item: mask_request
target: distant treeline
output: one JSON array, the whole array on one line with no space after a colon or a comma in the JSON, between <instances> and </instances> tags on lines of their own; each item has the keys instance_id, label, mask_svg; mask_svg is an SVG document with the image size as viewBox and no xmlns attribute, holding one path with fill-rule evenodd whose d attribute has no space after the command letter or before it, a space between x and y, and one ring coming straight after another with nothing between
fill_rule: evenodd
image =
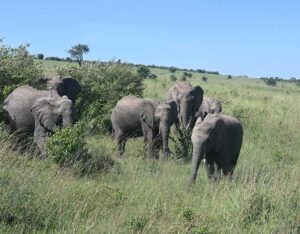
<instances>
[{"instance_id":1,"label":"distant treeline","mask_svg":"<svg viewBox=\"0 0 300 234\"><path fill-rule=\"evenodd\" d=\"M202 69L194 69L180 68L172 66L168 67L169 66L162 66L152 65L148 65L146 66L152 68L165 69L170 70L172 72L178 71L193 72L204 73L208 74L212 74L219 75L219 72L217 71L209 71ZM142 64L136 64L130 63L126 63L126 64L138 67L143 66L145 66Z\"/></svg>"},{"instance_id":2,"label":"distant treeline","mask_svg":"<svg viewBox=\"0 0 300 234\"><path fill-rule=\"evenodd\" d=\"M264 81L267 85L276 86L276 82L277 82L294 83L299 86L300 86L300 79L295 79L297 78L293 77L289 79L285 79L278 77L261 77L260 79Z\"/></svg>"}]
</instances>

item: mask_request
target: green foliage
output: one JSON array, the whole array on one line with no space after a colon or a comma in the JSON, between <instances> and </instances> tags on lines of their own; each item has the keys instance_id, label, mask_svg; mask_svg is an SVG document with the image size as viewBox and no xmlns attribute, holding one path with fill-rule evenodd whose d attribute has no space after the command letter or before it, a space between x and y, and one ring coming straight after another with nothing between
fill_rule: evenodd
<instances>
[{"instance_id":1,"label":"green foliage","mask_svg":"<svg viewBox=\"0 0 300 234\"><path fill-rule=\"evenodd\" d=\"M254 193L248 202L247 207L244 211L244 216L243 221L245 225L248 225L252 223L262 223L267 222L270 217L274 211L275 207L272 203L270 198L264 194Z\"/></svg>"},{"instance_id":2,"label":"green foliage","mask_svg":"<svg viewBox=\"0 0 300 234\"><path fill-rule=\"evenodd\" d=\"M228 79L232 79L232 76L230 75L227 76Z\"/></svg>"},{"instance_id":3,"label":"green foliage","mask_svg":"<svg viewBox=\"0 0 300 234\"><path fill-rule=\"evenodd\" d=\"M86 63L80 67L67 65L58 68L58 73L62 76L67 76L69 75L79 80L82 87L82 90L76 103L79 119L85 122L88 129L94 133L107 133L111 128L110 117L112 109L114 108L118 100L125 96L130 95L141 97L144 89L142 82L144 80L139 76L131 71L133 70L126 65L112 62L106 63L99 63L92 63L94 64Z\"/></svg>"},{"instance_id":4,"label":"green foliage","mask_svg":"<svg viewBox=\"0 0 300 234\"><path fill-rule=\"evenodd\" d=\"M12 91L17 87L25 84L33 86L37 84L38 79L42 76L43 71L40 63L36 63L33 56L30 55L28 51L29 45L22 45L16 48L14 48L4 45L0 43L0 103L3 103L4 99L8 96L8 94Z\"/></svg>"},{"instance_id":5,"label":"green foliage","mask_svg":"<svg viewBox=\"0 0 300 234\"><path fill-rule=\"evenodd\" d=\"M176 159L179 159L188 160L191 158L192 154L192 149L191 134L191 130L184 130L180 128L178 129L176 129L176 133L175 136L170 136L170 140L174 143L174 147L172 157Z\"/></svg>"},{"instance_id":6,"label":"green foliage","mask_svg":"<svg viewBox=\"0 0 300 234\"><path fill-rule=\"evenodd\" d=\"M74 125L74 126L58 130L55 134L48 139L47 144L47 152L48 156L52 158L54 162L60 165L64 165L78 159L80 157L86 152L86 148L84 128L83 124L78 123Z\"/></svg>"},{"instance_id":7,"label":"green foliage","mask_svg":"<svg viewBox=\"0 0 300 234\"><path fill-rule=\"evenodd\" d=\"M202 76L202 80L206 82L208 80L207 76Z\"/></svg>"},{"instance_id":8,"label":"green foliage","mask_svg":"<svg viewBox=\"0 0 300 234\"><path fill-rule=\"evenodd\" d=\"M143 230L147 224L149 219L147 216L135 217L133 216L128 219L128 222L127 222L130 228L131 229L135 232L138 232L143 231Z\"/></svg>"},{"instance_id":9,"label":"green foliage","mask_svg":"<svg viewBox=\"0 0 300 234\"><path fill-rule=\"evenodd\" d=\"M183 75L180 80L182 81L186 81L187 79L187 77Z\"/></svg>"},{"instance_id":10,"label":"green foliage","mask_svg":"<svg viewBox=\"0 0 300 234\"><path fill-rule=\"evenodd\" d=\"M177 77L173 74L170 75L170 80L172 81L176 81L177 79Z\"/></svg>"},{"instance_id":11,"label":"green foliage","mask_svg":"<svg viewBox=\"0 0 300 234\"><path fill-rule=\"evenodd\" d=\"M146 66L141 66L137 69L137 73L143 78L144 78L144 79L149 77L151 73L149 68Z\"/></svg>"},{"instance_id":12,"label":"green foliage","mask_svg":"<svg viewBox=\"0 0 300 234\"><path fill-rule=\"evenodd\" d=\"M276 86L277 82L275 78L271 77L269 78L261 78L264 82L266 85L271 86Z\"/></svg>"},{"instance_id":13,"label":"green foliage","mask_svg":"<svg viewBox=\"0 0 300 234\"><path fill-rule=\"evenodd\" d=\"M157 75L156 75L152 73L152 74L149 75L149 79L157 79Z\"/></svg>"},{"instance_id":14,"label":"green foliage","mask_svg":"<svg viewBox=\"0 0 300 234\"><path fill-rule=\"evenodd\" d=\"M40 60L43 60L44 59L44 55L40 53L35 56Z\"/></svg>"},{"instance_id":15,"label":"green foliage","mask_svg":"<svg viewBox=\"0 0 300 234\"><path fill-rule=\"evenodd\" d=\"M172 67L169 68L169 70L171 73L175 73L177 69L177 68L172 66Z\"/></svg>"},{"instance_id":16,"label":"green foliage","mask_svg":"<svg viewBox=\"0 0 300 234\"><path fill-rule=\"evenodd\" d=\"M81 66L83 59L83 55L89 52L90 50L88 46L89 45L82 44L78 43L80 44L74 45L69 51L68 49L68 53L69 53L71 58L73 58L78 62L79 66Z\"/></svg>"},{"instance_id":17,"label":"green foliage","mask_svg":"<svg viewBox=\"0 0 300 234\"><path fill-rule=\"evenodd\" d=\"M192 76L192 73L186 72L185 73L184 71L183 76L185 76L189 78L193 77Z\"/></svg>"}]
</instances>

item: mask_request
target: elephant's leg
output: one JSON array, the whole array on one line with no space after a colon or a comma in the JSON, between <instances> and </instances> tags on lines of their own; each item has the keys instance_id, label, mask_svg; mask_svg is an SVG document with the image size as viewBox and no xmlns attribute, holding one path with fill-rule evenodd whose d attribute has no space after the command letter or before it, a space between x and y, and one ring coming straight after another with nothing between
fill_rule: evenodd
<instances>
[{"instance_id":1,"label":"elephant's leg","mask_svg":"<svg viewBox=\"0 0 300 234\"><path fill-rule=\"evenodd\" d=\"M232 166L230 162L230 160L228 154L222 153L221 153L218 158L218 162L217 163L219 167L220 167L222 171L224 176L229 177L231 177L232 173Z\"/></svg>"},{"instance_id":2,"label":"elephant's leg","mask_svg":"<svg viewBox=\"0 0 300 234\"><path fill-rule=\"evenodd\" d=\"M115 135L117 142L119 156L121 159L124 155L125 151L125 146L127 141L127 137L125 135L122 131L118 130L119 131L115 131Z\"/></svg>"},{"instance_id":3,"label":"elephant's leg","mask_svg":"<svg viewBox=\"0 0 300 234\"><path fill-rule=\"evenodd\" d=\"M214 163L211 163L205 162L205 166L208 178L211 179L214 177L215 170L214 165Z\"/></svg>"}]
</instances>

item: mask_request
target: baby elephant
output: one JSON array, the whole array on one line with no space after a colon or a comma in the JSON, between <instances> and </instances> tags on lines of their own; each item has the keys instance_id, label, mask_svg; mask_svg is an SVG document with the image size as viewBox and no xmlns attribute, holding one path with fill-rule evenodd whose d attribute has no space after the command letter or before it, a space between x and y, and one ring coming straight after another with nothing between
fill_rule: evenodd
<instances>
[{"instance_id":1,"label":"baby elephant","mask_svg":"<svg viewBox=\"0 0 300 234\"><path fill-rule=\"evenodd\" d=\"M212 97L204 96L203 99L202 103L197 113L195 114L196 118L201 117L202 121L206 116L207 114L212 113L212 114L214 113L216 114L221 113L222 109L222 106L220 100L211 98Z\"/></svg>"},{"instance_id":2,"label":"baby elephant","mask_svg":"<svg viewBox=\"0 0 300 234\"><path fill-rule=\"evenodd\" d=\"M156 145L159 132L158 126L155 122L154 111L155 113L155 104L153 100L149 100L138 98L134 96L126 96L119 100L112 112L111 118L114 134L117 141L119 154L120 158L124 155L125 149L125 145L128 138L135 137L144 136L145 149L146 147L149 152L151 157L158 158L158 150Z\"/></svg>"},{"instance_id":3,"label":"baby elephant","mask_svg":"<svg viewBox=\"0 0 300 234\"><path fill-rule=\"evenodd\" d=\"M202 159L205 159L208 178L219 177L221 168L224 175L231 176L233 172L237 162L242 144L243 136L243 131L242 124L234 117L223 114L208 114L204 120L199 117L193 129L191 138L193 146L193 153L189 185L191 186L195 181L200 163Z\"/></svg>"}]
</instances>

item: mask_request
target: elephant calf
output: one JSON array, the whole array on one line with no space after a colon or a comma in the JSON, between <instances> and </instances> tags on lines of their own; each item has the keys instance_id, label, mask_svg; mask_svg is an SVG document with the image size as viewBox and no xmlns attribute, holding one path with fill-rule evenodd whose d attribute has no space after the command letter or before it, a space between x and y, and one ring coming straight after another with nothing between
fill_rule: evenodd
<instances>
[{"instance_id":1,"label":"elephant calf","mask_svg":"<svg viewBox=\"0 0 300 234\"><path fill-rule=\"evenodd\" d=\"M147 148L152 158L158 158L158 151L156 146L157 142L158 132L159 130L154 118L155 106L152 100L138 98L134 96L126 96L119 100L112 112L111 118L114 134L117 141L119 154L120 158L124 155L126 142L130 137L135 137L144 136L145 148Z\"/></svg>"},{"instance_id":2,"label":"elephant calf","mask_svg":"<svg viewBox=\"0 0 300 234\"><path fill-rule=\"evenodd\" d=\"M195 116L197 117L195 118L201 117L202 121L206 116L207 114L212 113L212 114L214 113L216 114L221 113L222 109L222 106L220 100L211 98L211 97L204 96L203 99L202 103L198 111Z\"/></svg>"},{"instance_id":3,"label":"elephant calf","mask_svg":"<svg viewBox=\"0 0 300 234\"><path fill-rule=\"evenodd\" d=\"M191 138L193 146L193 153L190 179L189 183L190 187L194 183L201 160L205 158L208 177L210 178L214 176L218 177L221 169L223 174L231 176L233 172L237 162L242 144L243 136L243 128L241 123L235 118L231 116L223 114L208 114L204 120L199 117L193 129Z\"/></svg>"}]
</instances>

